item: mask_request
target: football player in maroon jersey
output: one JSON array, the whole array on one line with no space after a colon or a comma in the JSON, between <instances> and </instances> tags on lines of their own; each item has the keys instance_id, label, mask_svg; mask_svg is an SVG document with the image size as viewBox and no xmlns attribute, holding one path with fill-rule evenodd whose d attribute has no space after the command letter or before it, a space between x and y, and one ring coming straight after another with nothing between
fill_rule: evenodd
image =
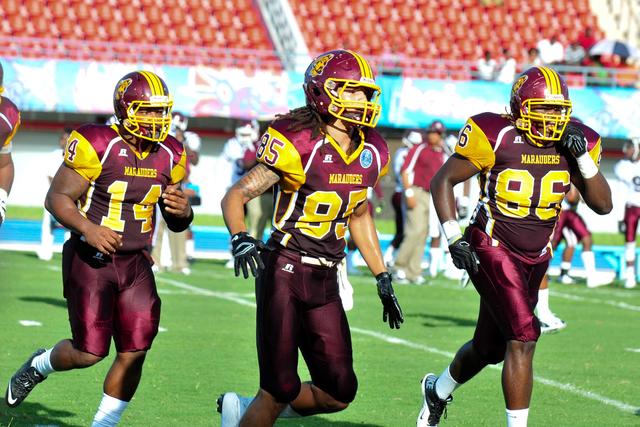
<instances>
[{"instance_id":1,"label":"football player in maroon jersey","mask_svg":"<svg viewBox=\"0 0 640 427\"><path fill-rule=\"evenodd\" d=\"M5 220L7 200L14 180L14 166L11 155L12 147L12 140L18 130L20 123L20 112L14 103L8 98L1 95L4 90L3 85L3 76L4 76L2 64L0 62L0 227Z\"/></svg>"},{"instance_id":2,"label":"football player in maroon jersey","mask_svg":"<svg viewBox=\"0 0 640 427\"><path fill-rule=\"evenodd\" d=\"M231 234L236 276L242 270L246 279L250 271L256 278L257 320L257 343L260 374L260 388L254 400L229 392L219 397L218 408L222 415L222 426L271 426L279 416L300 416L340 411L346 408L356 395L357 381L353 366L349 325L339 297L336 265L344 256L347 229L377 281L378 293L383 305L383 321L388 321L391 328L399 328L403 317L391 284L391 277L384 264L373 220L367 207L367 189L375 185L388 168L389 156L387 144L374 129L380 115L379 92L371 68L365 59L353 51L335 50L316 57L306 71L303 85L307 105L275 119L262 137L256 156L259 163L228 191L222 202L224 219ZM274 206L273 231L266 245L247 234L242 205L277 184ZM301 383L297 370L298 350L302 352L311 375L311 382Z\"/></svg>"},{"instance_id":3,"label":"football player in maroon jersey","mask_svg":"<svg viewBox=\"0 0 640 427\"><path fill-rule=\"evenodd\" d=\"M183 231L191 222L194 213L179 185L185 174L186 154L182 144L168 135L171 119L172 100L165 82L152 72L138 71L127 74L118 82L114 94L114 105L118 123L113 125L84 125L72 132L65 147L64 162L54 177L44 205L57 220L73 232L63 249L63 284L73 338L60 341L53 348L37 350L10 380L6 395L6 403L12 407L19 405L34 387L52 373L91 366L107 357L112 337L117 354L104 382L102 400L94 419L94 426L115 425L135 392L140 380L144 359L158 331L161 303L157 293L148 250L154 226L155 204L160 204L162 215L171 231Z\"/></svg>"},{"instance_id":4,"label":"football player in maroon jersey","mask_svg":"<svg viewBox=\"0 0 640 427\"><path fill-rule=\"evenodd\" d=\"M577 187L587 205L598 214L606 214L612 210L611 192L608 183L598 169L601 150L601 136L584 124L570 121L572 105L565 80L553 68L531 67L519 76L511 91L511 114L483 113L470 117L460 132L455 151L432 181L431 189L455 267L466 269L481 298L478 320L473 338L459 349L452 362L439 377L429 373L422 380L423 405L418 418L417 427L437 425L454 389L471 379L486 366L504 361L502 383L506 406L508 426L526 426L533 383L533 356L540 329L539 321L534 314L540 284L552 255L551 238L561 207L561 203L572 182ZM479 173L481 195L470 224L463 235L457 222L453 186Z\"/></svg>"}]
</instances>

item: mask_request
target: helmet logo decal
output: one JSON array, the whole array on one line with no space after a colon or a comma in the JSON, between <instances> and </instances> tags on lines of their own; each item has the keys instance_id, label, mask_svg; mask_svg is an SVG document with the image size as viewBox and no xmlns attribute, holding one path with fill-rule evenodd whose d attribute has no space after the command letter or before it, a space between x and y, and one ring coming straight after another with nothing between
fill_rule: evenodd
<instances>
[{"instance_id":1,"label":"helmet logo decal","mask_svg":"<svg viewBox=\"0 0 640 427\"><path fill-rule=\"evenodd\" d=\"M120 82L117 88L116 93L116 99L119 99L118 100L122 97L124 93L131 84L133 79L129 78L121 81Z\"/></svg>"},{"instance_id":2,"label":"helmet logo decal","mask_svg":"<svg viewBox=\"0 0 640 427\"><path fill-rule=\"evenodd\" d=\"M327 64L334 56L334 55L335 54L329 53L318 58L313 65L312 69L310 73L314 77L322 74Z\"/></svg>"},{"instance_id":3,"label":"helmet logo decal","mask_svg":"<svg viewBox=\"0 0 640 427\"><path fill-rule=\"evenodd\" d=\"M513 86L513 90L512 90L514 93L517 92L528 79L528 76L526 75L522 75L516 82Z\"/></svg>"},{"instance_id":4,"label":"helmet logo decal","mask_svg":"<svg viewBox=\"0 0 640 427\"><path fill-rule=\"evenodd\" d=\"M366 148L361 152L360 159L359 158L360 164L365 169L370 167L373 161L373 155L370 149Z\"/></svg>"}]
</instances>

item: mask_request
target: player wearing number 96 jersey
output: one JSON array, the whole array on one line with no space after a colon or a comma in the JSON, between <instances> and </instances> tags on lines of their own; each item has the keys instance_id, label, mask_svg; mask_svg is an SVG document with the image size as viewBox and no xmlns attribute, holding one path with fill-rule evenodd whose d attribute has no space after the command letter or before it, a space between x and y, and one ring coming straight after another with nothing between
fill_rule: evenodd
<instances>
[{"instance_id":1,"label":"player wearing number 96 jersey","mask_svg":"<svg viewBox=\"0 0 640 427\"><path fill-rule=\"evenodd\" d=\"M339 295L337 264L344 256L345 235L348 230L374 275L383 307L383 319L393 328L399 328L403 318L382 258L374 224L367 207L367 189L374 186L387 170L389 161L388 147L383 139L374 129L380 113L379 89L368 62L357 53L346 50L336 50L321 55L313 60L305 73L304 88L307 104L276 119L263 136L256 154L258 164L230 189L222 201L224 219L231 233L237 276L241 267L248 278L248 267L256 277L257 322L257 342L260 371L260 389L253 404L243 413L249 400L228 392L219 398L219 409L222 415L222 426L273 425L277 416L306 415L344 410L355 397L358 382L353 367L350 331ZM271 238L266 246L246 233L243 205L273 185L277 186ZM303 354L313 382L302 384L297 372L298 350Z\"/></svg>"},{"instance_id":2,"label":"player wearing number 96 jersey","mask_svg":"<svg viewBox=\"0 0 640 427\"><path fill-rule=\"evenodd\" d=\"M114 107L118 123L113 125L85 125L72 132L66 145L63 164L54 177L44 205L73 234L63 247L63 293L67 302L72 339L59 341L51 350L39 349L11 380L6 395L8 406L17 406L35 386L53 372L90 366L107 357L112 337L117 354L104 383L104 396L94 419L94 425L115 425L137 388L145 355L157 333L160 315L160 303L147 251L153 230L155 206L160 202L162 214L171 230L181 231L187 228L193 217L191 208L179 185L185 174L186 154L181 143L168 135L171 118L172 100L165 82L152 72L138 71L126 75L117 83L114 93Z\"/></svg>"},{"instance_id":3,"label":"player wearing number 96 jersey","mask_svg":"<svg viewBox=\"0 0 640 427\"><path fill-rule=\"evenodd\" d=\"M540 333L539 323L533 312L538 296L538 290L552 254L550 241L561 207L561 202L573 182L589 207L599 214L606 214L612 209L611 194L608 184L598 169L602 142L598 134L587 126L571 119L572 106L566 82L555 70L545 67L532 67L521 74L512 87L510 105L512 113L504 115L485 113L470 117L460 132L454 155L444 164L430 184L435 206L449 244L450 251L456 267L466 269L481 299L476 329L472 340L462 346L451 363L437 380L435 375L426 374L423 383L424 404L418 420L418 426L436 425L454 389L469 380L485 366L504 361L503 379L508 425L525 425L532 391L532 367L535 345ZM482 192L469 226L463 236L456 219L453 186L477 174Z\"/></svg>"}]
</instances>

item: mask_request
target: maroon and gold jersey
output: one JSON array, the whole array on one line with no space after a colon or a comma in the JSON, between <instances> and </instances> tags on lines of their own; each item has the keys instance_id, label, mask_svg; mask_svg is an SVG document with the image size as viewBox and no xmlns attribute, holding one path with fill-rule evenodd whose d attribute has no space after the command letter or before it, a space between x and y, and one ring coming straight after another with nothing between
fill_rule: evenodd
<instances>
[{"instance_id":1,"label":"maroon and gold jersey","mask_svg":"<svg viewBox=\"0 0 640 427\"><path fill-rule=\"evenodd\" d=\"M479 169L480 199L471 221L483 229L493 240L496 245L503 245L522 258L530 262L543 261L551 256L550 241L565 194L570 190L570 175L580 173L574 165L555 145L539 146L533 144L513 126L508 117L492 113L484 113L469 118L459 135L455 151L470 161ZM573 123L582 128L588 143L588 151L595 163L599 165L601 149L601 139L597 133L582 123Z\"/></svg>"},{"instance_id":2,"label":"maroon and gold jersey","mask_svg":"<svg viewBox=\"0 0 640 427\"><path fill-rule=\"evenodd\" d=\"M316 257L324 257L330 260L338 260L344 256L345 238L351 215L357 207L366 201L368 187L374 187L378 181L388 170L389 154L386 142L376 131L369 129L360 135L362 142L352 154L346 155L336 141L326 133L312 139L310 129L294 132L287 130L290 120L284 119L272 123L263 136L256 154L257 160L278 173L280 178L274 204L272 239L286 247Z\"/></svg>"},{"instance_id":3,"label":"maroon and gold jersey","mask_svg":"<svg viewBox=\"0 0 640 427\"><path fill-rule=\"evenodd\" d=\"M0 154L6 154L11 152L12 146L12 140L20 125L20 112L14 103L6 97L0 96Z\"/></svg>"},{"instance_id":4,"label":"maroon and gold jersey","mask_svg":"<svg viewBox=\"0 0 640 427\"><path fill-rule=\"evenodd\" d=\"M185 175L186 153L182 144L169 135L163 143L148 144L148 148L141 153L121 138L116 126L96 125L85 125L72 132L67 141L64 158L65 164L91 183L88 190L77 202L81 211L91 222L110 228L123 236L123 245L119 251L133 251L147 247L151 244L152 232L155 222L155 205L167 185L180 182Z\"/></svg>"}]
</instances>

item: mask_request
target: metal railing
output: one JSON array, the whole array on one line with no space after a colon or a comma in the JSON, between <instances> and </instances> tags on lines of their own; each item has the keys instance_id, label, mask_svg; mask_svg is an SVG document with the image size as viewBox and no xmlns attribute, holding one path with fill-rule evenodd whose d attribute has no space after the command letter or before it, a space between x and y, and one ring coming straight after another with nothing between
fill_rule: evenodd
<instances>
[{"instance_id":1,"label":"metal railing","mask_svg":"<svg viewBox=\"0 0 640 427\"><path fill-rule=\"evenodd\" d=\"M11 57L47 59L90 60L109 62L139 63L161 65L203 65L215 68L267 69L277 71L284 69L282 63L276 52L268 50L211 48L195 46L149 44L118 42L71 40L49 38L9 37L0 37L0 43L3 47L2 56ZM399 57L395 59L379 56L369 56L368 59L379 74L391 74L406 77L448 80L468 80L479 79L475 61L464 61ZM640 87L640 70L633 68L610 68L590 66L551 65L560 73L565 76L570 86Z\"/></svg>"}]
</instances>

